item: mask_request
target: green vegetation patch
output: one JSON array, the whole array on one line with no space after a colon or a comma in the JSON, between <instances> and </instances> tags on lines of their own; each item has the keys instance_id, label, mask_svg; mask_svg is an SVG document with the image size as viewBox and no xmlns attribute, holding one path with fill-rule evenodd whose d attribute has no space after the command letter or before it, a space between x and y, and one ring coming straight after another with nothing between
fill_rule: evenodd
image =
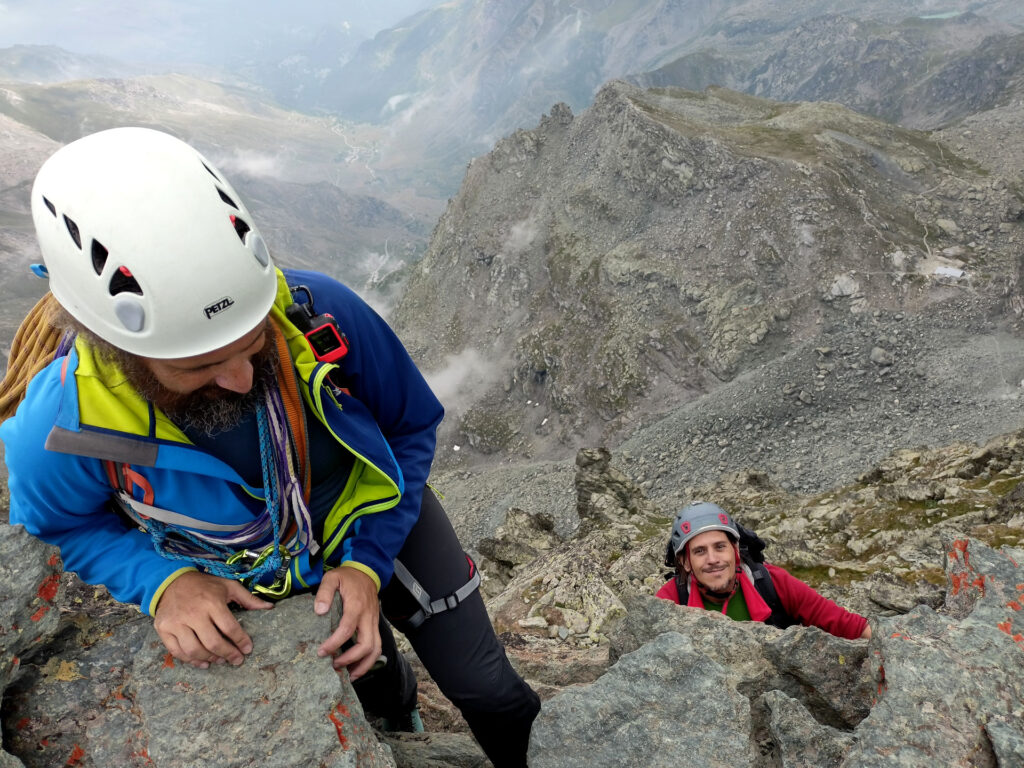
<instances>
[{"instance_id":1,"label":"green vegetation patch","mask_svg":"<svg viewBox=\"0 0 1024 768\"><path fill-rule=\"evenodd\" d=\"M1019 548L1024 547L1024 529L1006 524L988 524L973 527L969 530L970 535L994 549L1005 547Z\"/></svg>"},{"instance_id":2,"label":"green vegetation patch","mask_svg":"<svg viewBox=\"0 0 1024 768\"><path fill-rule=\"evenodd\" d=\"M792 566L782 563L778 564L790 573L790 574L813 587L817 587L827 584L845 587L863 580L867 574L854 569L834 568L825 565L809 567Z\"/></svg>"}]
</instances>

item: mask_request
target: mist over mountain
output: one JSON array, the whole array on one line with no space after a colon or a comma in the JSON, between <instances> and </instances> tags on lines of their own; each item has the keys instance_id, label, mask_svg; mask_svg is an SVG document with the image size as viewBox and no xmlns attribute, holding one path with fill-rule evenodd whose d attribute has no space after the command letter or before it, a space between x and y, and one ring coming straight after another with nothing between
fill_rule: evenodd
<instances>
[{"instance_id":1,"label":"mist over mountain","mask_svg":"<svg viewBox=\"0 0 1024 768\"><path fill-rule=\"evenodd\" d=\"M41 163L60 145L91 132L121 125L140 125L168 131L193 144L228 175L250 207L277 260L281 265L326 268L359 289L420 258L438 202L419 199L409 187L388 183L386 174L370 168L377 132L331 118L302 115L268 103L252 91L181 76L147 77L128 79L87 80L48 84L5 83L0 88L0 160L3 182L0 188L0 261L7 301L0 313L0 347L6 349L20 319L46 286L29 272L28 265L39 260L29 213L30 184ZM393 194L401 209L383 199Z\"/></svg>"},{"instance_id":2,"label":"mist over mountain","mask_svg":"<svg viewBox=\"0 0 1024 768\"><path fill-rule=\"evenodd\" d=\"M222 0L137 3L126 0L102 2L76 2L72 0L52 0L44 10L29 0L5 0L2 8L3 24L0 28L0 47L15 45L56 45L84 56L104 56L128 64L161 67L189 65L228 69L242 61L284 59L291 55L305 55L314 60L329 39L343 44L333 55L335 61L343 58L350 39L361 41L437 0L353 0L342 3L314 0L289 5L271 0L250 0L243 9Z\"/></svg>"},{"instance_id":3,"label":"mist over mountain","mask_svg":"<svg viewBox=\"0 0 1024 768\"><path fill-rule=\"evenodd\" d=\"M923 764L1010 765L1023 754L1020 601L1024 508L1024 6L1017 0L581 0L465 0L391 3L395 23L371 38L352 13L375 19L373 3L289 6L262 1L238 18L189 3L156 4L142 27L135 4L110 3L129 23L115 30L59 1L48 9L65 32L58 48L24 35L0 53L0 349L46 285L27 270L38 257L27 198L37 167L59 146L89 132L125 124L160 127L194 144L228 175L256 216L279 264L325 270L358 290L386 314L446 406L431 480L484 577L481 590L511 657L545 699L530 764L630 765L641 753L676 764L659 737L692 714L691 701L732 701L737 717L712 717L693 752L705 762L735 754L734 765L875 765L912 743ZM61 766L87 748L84 762L174 765L181 731L167 728L169 706L148 695L172 674L138 650L149 620L64 576L68 591L41 606L40 584L56 580L57 559L36 550L37 570L22 574L8 627L27 627L45 612L46 633L0 632L4 765ZM770 558L875 623L871 646L804 629L782 632L676 608L649 596L663 581L664 536L674 510L698 497L720 501L771 540ZM440 739L465 726L424 677L419 701L431 738L418 743L386 738L400 766L480 763L474 744ZM254 737L246 703L265 695L265 677L227 676L226 744ZM289 646L259 668L307 695L308 678L290 672L296 652ZM24 2L4 2L4 35L38 12ZM274 743L309 745L299 719L273 732ZM0 528L5 563L22 563L29 548ZM608 719L590 708L616 713L638 738L608 738ZM168 691L185 728L191 726L180 689ZM330 749L339 750L332 721L319 717ZM644 704L623 708L623 690Z\"/></svg>"},{"instance_id":4,"label":"mist over mountain","mask_svg":"<svg viewBox=\"0 0 1024 768\"><path fill-rule=\"evenodd\" d=\"M922 2L848 2L824 0L780 4L763 0L671 2L663 0L597 0L569 5L548 0L516 0L498 5L481 0L462 0L425 10L362 45L345 66L324 76L321 107L363 121L386 124L405 147L416 148L427 163L473 157L516 128L527 126L554 103L564 102L577 112L590 104L600 85L614 78L631 78L640 85L670 85L696 90L716 84L784 100L833 100L887 119L914 118L914 125L932 127L999 101L1006 92L1017 66L998 52L1020 46L1007 38L1024 23L1023 11L1014 3ZM955 86L957 66L986 79L987 91L959 97L972 103L937 107ZM945 75L933 69L950 66Z\"/></svg>"}]
</instances>

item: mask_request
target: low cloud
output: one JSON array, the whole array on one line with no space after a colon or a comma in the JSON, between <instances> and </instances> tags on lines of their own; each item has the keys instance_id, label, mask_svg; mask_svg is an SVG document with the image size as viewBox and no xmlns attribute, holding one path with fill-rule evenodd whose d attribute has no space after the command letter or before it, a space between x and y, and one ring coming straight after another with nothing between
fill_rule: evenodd
<instances>
[{"instance_id":1,"label":"low cloud","mask_svg":"<svg viewBox=\"0 0 1024 768\"><path fill-rule=\"evenodd\" d=\"M517 254L522 252L529 248L538 235L539 229L535 221L531 218L516 223L511 228L503 249L506 253L513 254Z\"/></svg>"},{"instance_id":2,"label":"low cloud","mask_svg":"<svg viewBox=\"0 0 1024 768\"><path fill-rule=\"evenodd\" d=\"M222 172L229 176L233 173L239 173L258 178L264 178L285 179L285 173L281 163L277 156L262 152L246 150L236 150L232 155L221 157L213 161Z\"/></svg>"},{"instance_id":3,"label":"low cloud","mask_svg":"<svg viewBox=\"0 0 1024 768\"><path fill-rule=\"evenodd\" d=\"M442 369L424 374L427 381L438 398L448 411L461 411L498 380L499 372L497 366L485 360L477 350L468 349L446 358L445 365Z\"/></svg>"}]
</instances>

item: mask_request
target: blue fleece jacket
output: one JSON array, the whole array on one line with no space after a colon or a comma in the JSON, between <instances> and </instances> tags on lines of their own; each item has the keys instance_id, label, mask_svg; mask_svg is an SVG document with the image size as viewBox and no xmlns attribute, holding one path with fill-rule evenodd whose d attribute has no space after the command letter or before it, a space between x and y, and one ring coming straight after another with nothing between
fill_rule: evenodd
<instances>
[{"instance_id":1,"label":"blue fleece jacket","mask_svg":"<svg viewBox=\"0 0 1024 768\"><path fill-rule=\"evenodd\" d=\"M182 564L159 555L146 533L128 526L110 509L111 487L102 460L126 461L154 490L152 504L213 523L231 525L251 521L262 509L262 489L247 486L231 467L195 446L151 404L144 403L122 377L97 363L81 340L68 356L54 361L34 378L16 415L0 426L9 473L11 523L24 525L29 532L59 547L66 567L89 583L105 585L115 598L153 614L162 591L182 570ZM309 286L318 312L333 314L352 346L342 365L344 382L351 395L330 393L323 383L324 364L296 368L309 396L342 449L356 456L352 477L339 501L335 521L341 518L345 536L327 562L353 564L383 586L391 579L394 559L417 518L435 447L435 433L444 411L399 340L385 322L351 290L321 273L288 270L281 279L277 309L288 294L284 282ZM90 400L103 400L103 408L94 408ZM95 414L118 414L98 420Z\"/></svg>"}]
</instances>

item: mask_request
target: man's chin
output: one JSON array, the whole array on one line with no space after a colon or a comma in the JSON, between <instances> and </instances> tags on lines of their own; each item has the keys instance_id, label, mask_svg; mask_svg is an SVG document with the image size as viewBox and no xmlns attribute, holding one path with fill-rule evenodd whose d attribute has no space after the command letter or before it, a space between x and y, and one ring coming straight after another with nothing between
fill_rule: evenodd
<instances>
[{"instance_id":1,"label":"man's chin","mask_svg":"<svg viewBox=\"0 0 1024 768\"><path fill-rule=\"evenodd\" d=\"M718 574L717 577L710 578L706 576L700 582L708 589L714 591L723 591L729 589L731 581L731 579Z\"/></svg>"}]
</instances>

